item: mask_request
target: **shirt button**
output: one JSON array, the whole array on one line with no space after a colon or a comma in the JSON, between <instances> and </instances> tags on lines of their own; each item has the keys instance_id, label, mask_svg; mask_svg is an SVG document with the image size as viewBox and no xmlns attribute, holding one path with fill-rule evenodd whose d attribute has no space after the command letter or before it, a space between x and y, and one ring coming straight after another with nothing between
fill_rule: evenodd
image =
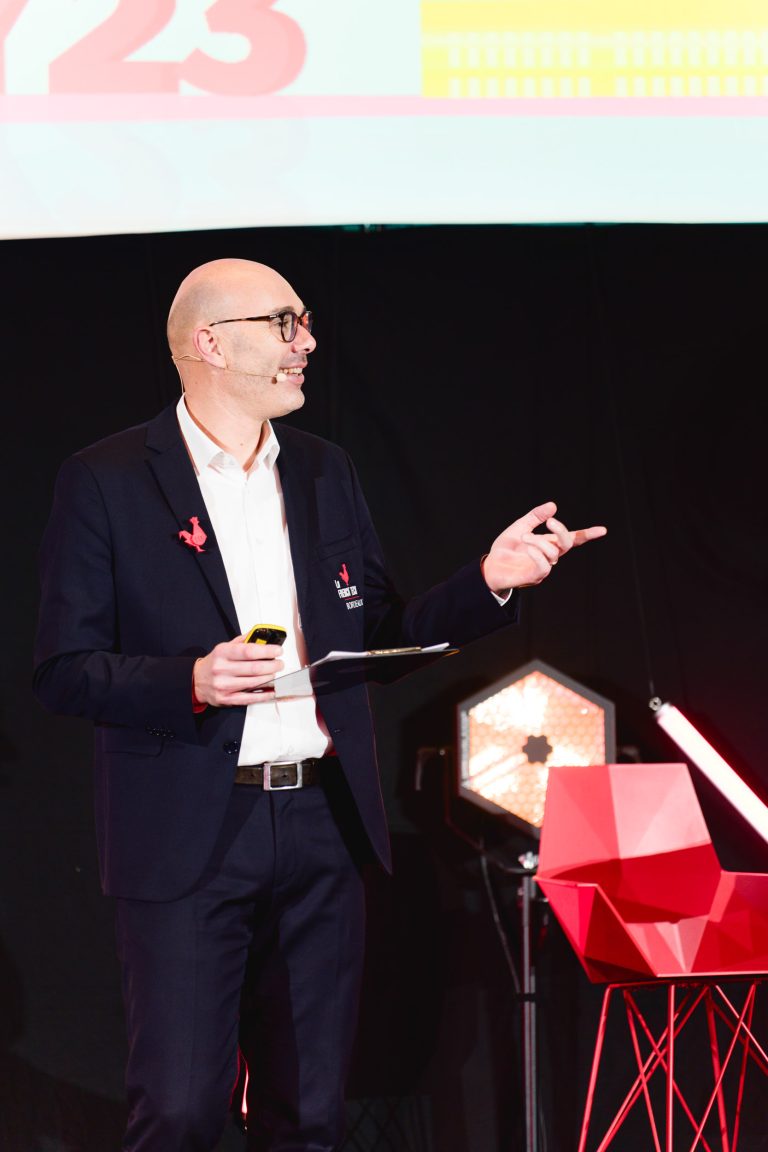
<instances>
[{"instance_id":1,"label":"shirt button","mask_svg":"<svg viewBox=\"0 0 768 1152\"><path fill-rule=\"evenodd\" d=\"M233 740L223 743L223 750L226 754L231 755L239 751L240 745L240 740Z\"/></svg>"}]
</instances>

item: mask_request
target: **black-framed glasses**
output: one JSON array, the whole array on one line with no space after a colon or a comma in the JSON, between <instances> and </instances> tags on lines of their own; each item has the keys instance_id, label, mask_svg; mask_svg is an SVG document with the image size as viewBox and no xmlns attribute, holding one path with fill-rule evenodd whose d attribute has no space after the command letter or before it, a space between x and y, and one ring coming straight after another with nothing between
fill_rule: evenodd
<instances>
[{"instance_id":1,"label":"black-framed glasses","mask_svg":"<svg viewBox=\"0 0 768 1152\"><path fill-rule=\"evenodd\" d=\"M291 343L295 338L299 324L311 334L313 321L313 313L309 310L305 309L301 314L297 314L295 310L287 308L267 315L236 318L220 320L208 323L210 327L222 324L241 322L256 322L261 321L278 323L280 337L283 342Z\"/></svg>"}]
</instances>

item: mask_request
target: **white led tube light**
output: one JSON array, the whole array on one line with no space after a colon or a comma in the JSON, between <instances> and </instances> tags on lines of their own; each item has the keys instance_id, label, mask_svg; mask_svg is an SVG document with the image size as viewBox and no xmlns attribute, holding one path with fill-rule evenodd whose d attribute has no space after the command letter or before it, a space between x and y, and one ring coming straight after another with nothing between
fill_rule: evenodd
<instances>
[{"instance_id":1,"label":"white led tube light","mask_svg":"<svg viewBox=\"0 0 768 1152\"><path fill-rule=\"evenodd\" d=\"M654 699L651 703L657 723L696 765L708 779L751 826L768 842L768 807L677 708L669 703L661 703Z\"/></svg>"}]
</instances>

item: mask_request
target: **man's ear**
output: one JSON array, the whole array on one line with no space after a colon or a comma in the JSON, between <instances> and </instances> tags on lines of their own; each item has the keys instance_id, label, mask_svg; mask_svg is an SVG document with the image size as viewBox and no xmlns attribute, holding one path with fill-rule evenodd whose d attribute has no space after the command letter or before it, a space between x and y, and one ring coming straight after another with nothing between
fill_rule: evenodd
<instances>
[{"instance_id":1,"label":"man's ear","mask_svg":"<svg viewBox=\"0 0 768 1152\"><path fill-rule=\"evenodd\" d=\"M203 361L218 367L226 367L226 359L219 345L218 337L210 327L202 326L194 330L192 341L195 349Z\"/></svg>"}]
</instances>

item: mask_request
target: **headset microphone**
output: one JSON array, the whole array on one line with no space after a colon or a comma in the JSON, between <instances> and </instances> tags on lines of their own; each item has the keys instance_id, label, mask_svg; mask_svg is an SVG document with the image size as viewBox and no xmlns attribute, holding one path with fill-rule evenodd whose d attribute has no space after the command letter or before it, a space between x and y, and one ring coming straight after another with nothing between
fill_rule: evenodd
<instances>
[{"instance_id":1,"label":"headset microphone","mask_svg":"<svg viewBox=\"0 0 768 1152\"><path fill-rule=\"evenodd\" d=\"M284 382L288 377L284 371L279 371L274 375L259 374L235 368L225 368L220 370L256 378L266 379L272 382Z\"/></svg>"},{"instance_id":2,"label":"headset microphone","mask_svg":"<svg viewBox=\"0 0 768 1152\"><path fill-rule=\"evenodd\" d=\"M259 374L233 368L222 368L217 366L219 371L234 372L240 375L244 375L257 378L267 379L273 382L284 382L288 377L286 372L278 371L275 375ZM203 362L201 357L193 356L189 354L170 357L174 362L185 361Z\"/></svg>"}]
</instances>

